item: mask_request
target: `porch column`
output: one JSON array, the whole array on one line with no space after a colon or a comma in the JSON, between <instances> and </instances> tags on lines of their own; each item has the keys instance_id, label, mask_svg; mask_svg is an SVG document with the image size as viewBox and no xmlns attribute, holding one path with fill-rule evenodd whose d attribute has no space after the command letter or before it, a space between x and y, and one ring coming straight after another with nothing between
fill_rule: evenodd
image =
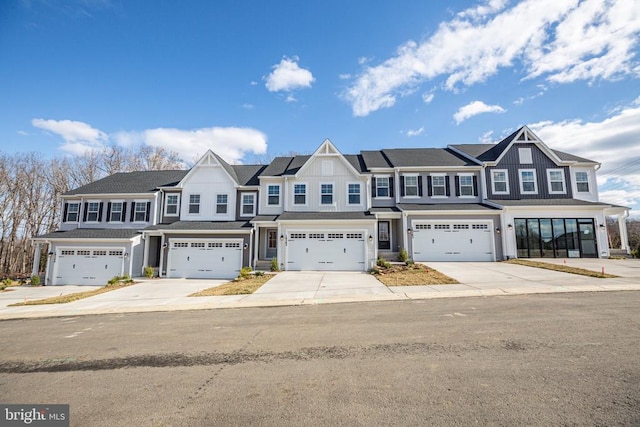
<instances>
[{"instance_id":1,"label":"porch column","mask_svg":"<svg viewBox=\"0 0 640 427\"><path fill-rule=\"evenodd\" d=\"M628 237L628 232L627 228L626 219L628 216L628 211L623 214L618 215L618 222L621 244L620 249L626 250L627 254L631 253L630 252Z\"/></svg>"},{"instance_id":2,"label":"porch column","mask_svg":"<svg viewBox=\"0 0 640 427\"><path fill-rule=\"evenodd\" d=\"M41 254L41 243L36 243L35 247L33 265L32 272L32 276L35 275L39 275L40 258Z\"/></svg>"},{"instance_id":3,"label":"porch column","mask_svg":"<svg viewBox=\"0 0 640 427\"><path fill-rule=\"evenodd\" d=\"M158 277L165 277L163 276L164 262L164 258L166 253L164 245L165 243L165 237L164 233L161 237L160 246L160 257L159 266Z\"/></svg>"},{"instance_id":4,"label":"porch column","mask_svg":"<svg viewBox=\"0 0 640 427\"><path fill-rule=\"evenodd\" d=\"M140 272L144 277L144 268L149 265L148 261L149 255L149 242L150 236L147 235L143 233L142 237L144 244L143 256L142 271Z\"/></svg>"}]
</instances>

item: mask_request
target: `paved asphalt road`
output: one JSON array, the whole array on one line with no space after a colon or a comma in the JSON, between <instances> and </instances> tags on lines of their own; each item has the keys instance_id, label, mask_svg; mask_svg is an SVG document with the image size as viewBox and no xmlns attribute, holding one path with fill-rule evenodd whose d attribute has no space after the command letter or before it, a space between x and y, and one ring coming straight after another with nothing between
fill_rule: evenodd
<instances>
[{"instance_id":1,"label":"paved asphalt road","mask_svg":"<svg viewBox=\"0 0 640 427\"><path fill-rule=\"evenodd\" d=\"M609 292L345 304L292 307L110 315L7 321L0 322L0 403L70 403L72 425L84 426L310 425L640 425L640 292Z\"/></svg>"}]
</instances>

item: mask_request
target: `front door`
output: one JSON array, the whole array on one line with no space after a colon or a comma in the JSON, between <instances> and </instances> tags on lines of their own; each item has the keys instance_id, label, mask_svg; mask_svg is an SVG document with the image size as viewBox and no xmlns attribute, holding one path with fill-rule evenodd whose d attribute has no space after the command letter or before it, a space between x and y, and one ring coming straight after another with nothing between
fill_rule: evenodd
<instances>
[{"instance_id":1,"label":"front door","mask_svg":"<svg viewBox=\"0 0 640 427\"><path fill-rule=\"evenodd\" d=\"M593 220L589 219L579 219L578 222L580 244L581 254L582 257L598 257L597 248L595 237L595 229L594 225Z\"/></svg>"},{"instance_id":2,"label":"front door","mask_svg":"<svg viewBox=\"0 0 640 427\"><path fill-rule=\"evenodd\" d=\"M267 231L266 254L266 259L272 259L277 256L277 230L273 229Z\"/></svg>"},{"instance_id":3,"label":"front door","mask_svg":"<svg viewBox=\"0 0 640 427\"><path fill-rule=\"evenodd\" d=\"M390 231L390 221L379 221L378 224L378 250L391 250Z\"/></svg>"}]
</instances>

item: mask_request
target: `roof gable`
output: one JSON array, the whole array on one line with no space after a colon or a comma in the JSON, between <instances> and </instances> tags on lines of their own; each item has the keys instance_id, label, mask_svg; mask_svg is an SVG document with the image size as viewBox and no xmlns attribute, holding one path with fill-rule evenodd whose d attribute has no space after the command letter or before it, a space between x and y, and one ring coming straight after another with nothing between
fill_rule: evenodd
<instances>
[{"instance_id":1,"label":"roof gable","mask_svg":"<svg viewBox=\"0 0 640 427\"><path fill-rule=\"evenodd\" d=\"M295 173L294 176L299 177L305 170L309 168L311 164L316 158L327 157L337 158L355 175L361 175L361 172L355 168L353 164L347 160L333 144L329 139L325 139L316 151L310 156L307 159Z\"/></svg>"},{"instance_id":2,"label":"roof gable","mask_svg":"<svg viewBox=\"0 0 640 427\"><path fill-rule=\"evenodd\" d=\"M218 167L222 169L224 173L235 185L239 185L238 178L236 172L231 165L230 165L219 156L210 150L208 150L189 171L177 186L182 188L186 182L196 174L198 170L205 168L213 168Z\"/></svg>"}]
</instances>

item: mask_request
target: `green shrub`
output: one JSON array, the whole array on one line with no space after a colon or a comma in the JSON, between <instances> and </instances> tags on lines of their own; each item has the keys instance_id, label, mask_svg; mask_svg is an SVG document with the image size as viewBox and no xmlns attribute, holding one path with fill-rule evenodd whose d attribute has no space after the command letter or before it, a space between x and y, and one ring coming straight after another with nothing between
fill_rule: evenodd
<instances>
[{"instance_id":1,"label":"green shrub","mask_svg":"<svg viewBox=\"0 0 640 427\"><path fill-rule=\"evenodd\" d=\"M409 258L406 249L402 248L399 253L398 257L398 261L401 262L407 262L407 261Z\"/></svg>"},{"instance_id":2,"label":"green shrub","mask_svg":"<svg viewBox=\"0 0 640 427\"><path fill-rule=\"evenodd\" d=\"M376 275L380 273L379 269L377 267L373 267L369 269L369 273L373 275Z\"/></svg>"},{"instance_id":3,"label":"green shrub","mask_svg":"<svg viewBox=\"0 0 640 427\"><path fill-rule=\"evenodd\" d=\"M270 270L273 272L280 271L277 258L273 257L275 258L272 258L271 263Z\"/></svg>"},{"instance_id":4,"label":"green shrub","mask_svg":"<svg viewBox=\"0 0 640 427\"><path fill-rule=\"evenodd\" d=\"M153 277L154 273L154 269L150 266L146 266L143 271L144 272L144 276L149 279Z\"/></svg>"},{"instance_id":5,"label":"green shrub","mask_svg":"<svg viewBox=\"0 0 640 427\"><path fill-rule=\"evenodd\" d=\"M408 259L405 261L405 265L409 266L413 266L415 265L415 261L411 260L412 259Z\"/></svg>"},{"instance_id":6,"label":"green shrub","mask_svg":"<svg viewBox=\"0 0 640 427\"><path fill-rule=\"evenodd\" d=\"M261 277L264 276L264 272L261 271L257 271L253 274L257 277Z\"/></svg>"},{"instance_id":7,"label":"green shrub","mask_svg":"<svg viewBox=\"0 0 640 427\"><path fill-rule=\"evenodd\" d=\"M3 288L4 289L12 284L14 282L9 278L7 277L2 280L2 284Z\"/></svg>"},{"instance_id":8,"label":"green shrub","mask_svg":"<svg viewBox=\"0 0 640 427\"><path fill-rule=\"evenodd\" d=\"M377 266L384 268L390 268L391 266L391 264L387 261L382 258L379 255L376 262Z\"/></svg>"},{"instance_id":9,"label":"green shrub","mask_svg":"<svg viewBox=\"0 0 640 427\"><path fill-rule=\"evenodd\" d=\"M35 286L39 286L40 284L40 279L39 275L32 275L31 278L31 285Z\"/></svg>"},{"instance_id":10,"label":"green shrub","mask_svg":"<svg viewBox=\"0 0 640 427\"><path fill-rule=\"evenodd\" d=\"M249 278L250 277L253 270L251 267L247 266L241 268L239 277L243 279Z\"/></svg>"}]
</instances>

